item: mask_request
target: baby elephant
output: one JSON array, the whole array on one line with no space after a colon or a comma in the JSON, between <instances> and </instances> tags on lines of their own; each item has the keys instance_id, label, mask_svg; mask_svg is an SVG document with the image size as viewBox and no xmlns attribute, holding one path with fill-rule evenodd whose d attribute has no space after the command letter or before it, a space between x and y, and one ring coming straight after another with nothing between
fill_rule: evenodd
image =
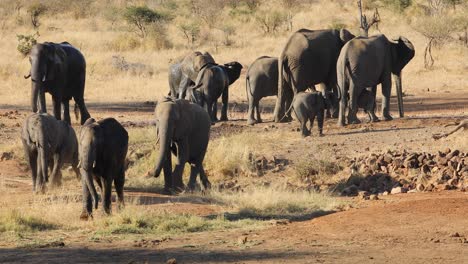
<instances>
[{"instance_id":1,"label":"baby elephant","mask_svg":"<svg viewBox=\"0 0 468 264\"><path fill-rule=\"evenodd\" d=\"M53 167L51 174L52 184L57 186L61 184L61 169L64 163L70 164L79 179L78 160L78 145L76 135L72 127L63 121L59 121L54 117L45 113L34 113L26 118L22 128L21 137L26 158L29 164L31 170L33 185L33 191L45 192L45 183L48 182L48 170L49 166Z\"/></svg>"},{"instance_id":2,"label":"baby elephant","mask_svg":"<svg viewBox=\"0 0 468 264\"><path fill-rule=\"evenodd\" d=\"M93 182L93 178L95 179L100 188L104 210L106 214L111 214L111 192L112 182L114 183L120 207L124 205L123 189L125 180L125 160L128 148L128 134L121 124L113 118L107 118L96 122L94 118L90 118L82 125L79 137L80 147L79 145L80 169L82 177L83 209L80 218L86 220L92 216L92 200L94 200L94 206L96 210L98 206L98 196Z\"/></svg>"},{"instance_id":3,"label":"baby elephant","mask_svg":"<svg viewBox=\"0 0 468 264\"><path fill-rule=\"evenodd\" d=\"M301 131L303 137L309 136L311 133L310 129L307 129L306 123L310 120L310 127L312 128L315 118L317 116L318 122L319 135L323 137L323 129L324 115L326 104L325 99L321 92L300 92L295 95L291 106L298 120L301 124Z\"/></svg>"},{"instance_id":4,"label":"baby elephant","mask_svg":"<svg viewBox=\"0 0 468 264\"><path fill-rule=\"evenodd\" d=\"M357 104L358 108L364 109L364 111L368 114L370 122L378 122L379 120L375 113L374 109L375 105L375 97L372 91L371 91L367 89L363 89L361 93L358 98Z\"/></svg>"},{"instance_id":5,"label":"baby elephant","mask_svg":"<svg viewBox=\"0 0 468 264\"><path fill-rule=\"evenodd\" d=\"M205 189L211 186L206 175L202 164L205 156L209 140L209 135L211 124L210 115L200 106L183 99L177 99L166 97L163 101L158 103L155 112L157 123L157 139L160 143L159 152L159 156L153 171L149 173L149 176L158 177L163 169L165 182L165 192L170 193L173 191L178 192L183 190L184 186L182 178L185 165L188 162L191 166L190 180L188 185L191 190L195 187L196 179L197 175L200 174L200 178ZM172 158L171 151L176 158L174 171L172 171Z\"/></svg>"}]
</instances>

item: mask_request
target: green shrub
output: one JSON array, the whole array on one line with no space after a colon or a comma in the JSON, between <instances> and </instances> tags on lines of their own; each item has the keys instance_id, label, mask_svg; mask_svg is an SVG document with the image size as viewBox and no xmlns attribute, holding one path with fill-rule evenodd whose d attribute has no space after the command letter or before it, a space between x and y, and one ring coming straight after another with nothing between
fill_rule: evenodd
<instances>
[{"instance_id":1,"label":"green shrub","mask_svg":"<svg viewBox=\"0 0 468 264\"><path fill-rule=\"evenodd\" d=\"M18 42L17 49L23 56L27 56L30 52L32 48L37 42L36 38L37 36L36 34L30 35L24 35L18 34L17 37Z\"/></svg>"},{"instance_id":2,"label":"green shrub","mask_svg":"<svg viewBox=\"0 0 468 264\"><path fill-rule=\"evenodd\" d=\"M151 26L158 22L162 22L168 19L168 17L162 13L151 9L146 6L130 6L132 7L127 7L123 13L123 16L126 21L135 28L135 32L139 37L144 38L148 35L148 30Z\"/></svg>"}]
</instances>

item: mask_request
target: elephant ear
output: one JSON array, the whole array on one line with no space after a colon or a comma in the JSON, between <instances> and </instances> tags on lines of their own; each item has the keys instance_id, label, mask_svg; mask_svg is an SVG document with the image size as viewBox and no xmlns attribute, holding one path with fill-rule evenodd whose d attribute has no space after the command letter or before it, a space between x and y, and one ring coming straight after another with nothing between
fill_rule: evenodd
<instances>
[{"instance_id":1,"label":"elephant ear","mask_svg":"<svg viewBox=\"0 0 468 264\"><path fill-rule=\"evenodd\" d=\"M175 139L179 139L186 135L191 132L191 127L193 120L190 120L191 114L191 108L190 104L191 103L186 100L177 100L176 102L176 106L174 109L173 118L175 126L174 131L174 135L173 135Z\"/></svg>"},{"instance_id":2,"label":"elephant ear","mask_svg":"<svg viewBox=\"0 0 468 264\"><path fill-rule=\"evenodd\" d=\"M339 35L340 33L340 38L343 44L347 43L349 41L355 37L352 33L347 30L343 28L343 29L340 30Z\"/></svg>"},{"instance_id":3,"label":"elephant ear","mask_svg":"<svg viewBox=\"0 0 468 264\"><path fill-rule=\"evenodd\" d=\"M47 69L46 80L50 81L55 79L57 75L59 75L61 71L61 66L62 68L65 61L66 54L62 48L58 47L54 44L48 44L48 65Z\"/></svg>"},{"instance_id":4,"label":"elephant ear","mask_svg":"<svg viewBox=\"0 0 468 264\"><path fill-rule=\"evenodd\" d=\"M197 73L201 70L206 66L210 64L215 64L215 62L213 58L209 53L205 52L204 54L200 54L194 57L193 64L193 68L196 73Z\"/></svg>"},{"instance_id":5,"label":"elephant ear","mask_svg":"<svg viewBox=\"0 0 468 264\"><path fill-rule=\"evenodd\" d=\"M393 39L394 43L392 43L393 49L392 48L393 66L392 71L394 74L398 74L414 56L415 54L415 50L413 44L406 38L401 36L396 39Z\"/></svg>"},{"instance_id":6,"label":"elephant ear","mask_svg":"<svg viewBox=\"0 0 468 264\"><path fill-rule=\"evenodd\" d=\"M243 67L239 62L235 61L223 65L223 68L226 72L228 76L229 81L229 85L233 84L236 80L240 77L241 71Z\"/></svg>"}]
</instances>

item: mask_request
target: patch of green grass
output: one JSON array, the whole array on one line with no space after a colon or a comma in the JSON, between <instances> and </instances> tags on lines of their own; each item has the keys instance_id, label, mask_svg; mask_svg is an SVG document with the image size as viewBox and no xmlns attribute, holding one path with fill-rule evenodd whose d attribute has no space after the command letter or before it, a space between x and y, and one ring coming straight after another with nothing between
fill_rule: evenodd
<instances>
[{"instance_id":1,"label":"patch of green grass","mask_svg":"<svg viewBox=\"0 0 468 264\"><path fill-rule=\"evenodd\" d=\"M247 219L236 221L230 221L224 218L222 215L214 218L209 218L188 214L176 214L164 212L130 209L126 210L120 213L98 221L98 231L95 233L99 235L120 234L145 234L168 235L219 230L234 228L240 228L250 226L260 225L263 223L253 220Z\"/></svg>"},{"instance_id":2,"label":"patch of green grass","mask_svg":"<svg viewBox=\"0 0 468 264\"><path fill-rule=\"evenodd\" d=\"M7 212L0 216L0 232L6 232L10 231L17 232L27 232L44 231L54 229L58 227L57 225L49 222L40 218L24 214L14 209Z\"/></svg>"}]
</instances>

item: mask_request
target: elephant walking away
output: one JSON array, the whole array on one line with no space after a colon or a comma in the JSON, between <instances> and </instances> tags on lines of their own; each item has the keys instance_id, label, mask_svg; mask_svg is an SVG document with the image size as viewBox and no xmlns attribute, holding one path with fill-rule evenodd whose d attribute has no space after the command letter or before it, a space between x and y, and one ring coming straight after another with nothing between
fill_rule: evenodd
<instances>
[{"instance_id":1,"label":"elephant walking away","mask_svg":"<svg viewBox=\"0 0 468 264\"><path fill-rule=\"evenodd\" d=\"M277 95L278 87L278 58L265 56L263 56L256 59L249 67L246 76L246 91L249 107L247 124L252 125L263 122L260 116L259 102L264 97ZM256 118L254 117L254 113L256 114Z\"/></svg>"},{"instance_id":2,"label":"elephant walking away","mask_svg":"<svg viewBox=\"0 0 468 264\"><path fill-rule=\"evenodd\" d=\"M195 82L199 72L205 66L209 64L215 64L215 61L211 54L207 52L202 52L196 51L187 55L180 60L173 64L169 68L169 82L170 90L169 95L173 97L180 98L185 98L186 94L186 90Z\"/></svg>"},{"instance_id":3,"label":"elephant walking away","mask_svg":"<svg viewBox=\"0 0 468 264\"><path fill-rule=\"evenodd\" d=\"M301 29L292 34L284 48L278 60L279 73L278 82L278 96L275 107L274 118L275 122L281 122L284 116L285 109L288 109L293 97L296 93L304 91L309 88L314 88L316 84L322 83L326 86L326 90L333 92L333 97L337 98L336 77L336 63L342 47L355 36L345 29L337 30L315 30ZM332 110L334 118L338 116L338 104L336 99L333 99L332 105L334 109Z\"/></svg>"},{"instance_id":4,"label":"elephant walking away","mask_svg":"<svg viewBox=\"0 0 468 264\"><path fill-rule=\"evenodd\" d=\"M392 84L391 76L394 76L396 85L400 117L403 117L403 102L401 73L403 69L415 55L415 50L413 44L406 38L400 37L394 41L388 40L386 36L382 35L367 37L357 37L346 44L343 48L338 59L337 66L337 77L340 94L340 107L338 125L345 126L345 113L349 91L349 100L348 123L360 123L356 116L357 110L358 97L365 88L371 87L375 99L377 85L381 83L383 96L382 105L382 115L385 120L392 120L390 113L390 99ZM373 122L379 120L375 115L375 106L371 114Z\"/></svg>"},{"instance_id":5,"label":"elephant walking away","mask_svg":"<svg viewBox=\"0 0 468 264\"><path fill-rule=\"evenodd\" d=\"M92 203L94 199L94 208L98 209L98 197L93 180L94 177L101 190L102 202L106 214L111 214L111 190L113 182L118 198L119 206L124 206L124 195L123 191L125 180L125 160L128 148L128 133L116 119L112 118L108 118L97 121L93 118L90 118L82 125L79 137L79 143L80 170L82 177L83 209L80 218L86 220L91 217L93 208Z\"/></svg>"},{"instance_id":6,"label":"elephant walking away","mask_svg":"<svg viewBox=\"0 0 468 264\"><path fill-rule=\"evenodd\" d=\"M63 121L58 120L54 117L45 113L35 113L28 116L24 122L22 127L21 138L26 158L32 174L33 188L33 192L44 192L46 182L48 182L48 168L52 166L51 181L53 185L57 186L61 185L61 178L62 176L60 171L64 163L70 164L75 172L77 177L80 178L80 173L78 167L78 144L75 132L71 126Z\"/></svg>"},{"instance_id":7,"label":"elephant walking away","mask_svg":"<svg viewBox=\"0 0 468 264\"><path fill-rule=\"evenodd\" d=\"M208 144L211 124L210 118L207 112L201 107L184 99L178 99L167 97L156 105L155 113L157 124L157 139L160 145L159 150L159 156L157 160L153 171L148 174L151 176L158 177L163 169L164 174L165 188L165 192L169 193L182 191L184 188L182 177L185 163L189 163L191 167L190 178L188 185L189 189L194 189L196 182L196 178L198 174L205 189L210 188L211 184L207 177L202 164L204 159ZM172 172L172 159L171 150L176 158L175 167Z\"/></svg>"},{"instance_id":8,"label":"elephant walking away","mask_svg":"<svg viewBox=\"0 0 468 264\"><path fill-rule=\"evenodd\" d=\"M314 91L312 92L300 92L296 94L293 100L291 107L301 125L301 132L303 137L311 135L311 131L315 119L317 116L318 128L319 136L323 136L323 127L324 119L326 104L325 99L322 93ZM310 129L307 128L307 122L310 121Z\"/></svg>"},{"instance_id":9,"label":"elephant walking away","mask_svg":"<svg viewBox=\"0 0 468 264\"><path fill-rule=\"evenodd\" d=\"M213 122L217 121L217 99L222 96L222 100L221 121L228 121L227 115L229 91L229 86L235 82L239 77L243 66L238 62L234 61L223 65L216 65L210 64L203 68L198 75L195 85L189 88L188 99L195 102L201 106L205 106L210 117ZM199 96L195 96L196 93Z\"/></svg>"},{"instance_id":10,"label":"elephant walking away","mask_svg":"<svg viewBox=\"0 0 468 264\"><path fill-rule=\"evenodd\" d=\"M74 99L75 103L78 107L81 115L81 124L83 124L90 116L85 105L84 99L84 95L86 72L86 64L85 59L81 52L70 44L66 42L58 43L47 42L43 43L39 43L33 46L29 57L31 65L31 69L29 74L24 78L31 78L32 87L31 94L31 103L33 112L37 112L39 103L39 110L44 113L48 111L46 109L45 92L51 93L53 102L54 116L59 120L63 119L69 124L71 124L69 109L69 100ZM77 120L79 115L76 115Z\"/></svg>"}]
</instances>

